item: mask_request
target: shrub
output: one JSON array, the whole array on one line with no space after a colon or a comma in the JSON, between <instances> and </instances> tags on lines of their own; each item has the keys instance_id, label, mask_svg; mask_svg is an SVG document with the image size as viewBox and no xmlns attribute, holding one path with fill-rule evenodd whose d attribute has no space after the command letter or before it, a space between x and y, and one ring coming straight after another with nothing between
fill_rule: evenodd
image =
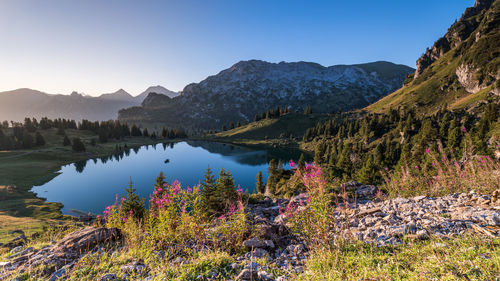
<instances>
[{"instance_id":1,"label":"shrub","mask_svg":"<svg viewBox=\"0 0 500 281\"><path fill-rule=\"evenodd\" d=\"M419 195L434 196L444 196L442 195L458 192L468 192L472 190L484 194L488 194L500 188L500 163L489 156L473 156L469 153L470 156L466 157L461 160L447 156L441 145L438 145L437 152L430 148L426 148L426 155L429 165L421 166L417 165L410 167L407 163L393 172L383 172L384 182L383 187L392 197L399 196L407 197Z\"/></svg>"},{"instance_id":2,"label":"shrub","mask_svg":"<svg viewBox=\"0 0 500 281\"><path fill-rule=\"evenodd\" d=\"M80 138L75 137L74 139L73 137L73 143L72 147L73 151L78 152L82 152L86 151L85 145L83 143L80 139Z\"/></svg>"}]
</instances>

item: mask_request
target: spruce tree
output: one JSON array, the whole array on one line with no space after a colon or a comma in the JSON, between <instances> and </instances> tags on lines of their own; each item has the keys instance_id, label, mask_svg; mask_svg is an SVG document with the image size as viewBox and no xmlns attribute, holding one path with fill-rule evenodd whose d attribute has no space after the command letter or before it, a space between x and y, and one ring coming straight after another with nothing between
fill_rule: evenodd
<instances>
[{"instance_id":1,"label":"spruce tree","mask_svg":"<svg viewBox=\"0 0 500 281\"><path fill-rule=\"evenodd\" d=\"M261 171L260 170L257 174L256 179L256 191L261 194L265 193L265 187L263 181L263 176Z\"/></svg>"},{"instance_id":2,"label":"spruce tree","mask_svg":"<svg viewBox=\"0 0 500 281\"><path fill-rule=\"evenodd\" d=\"M41 146L45 145L46 142L45 141L44 137L38 132L36 132L35 141L37 146Z\"/></svg>"},{"instance_id":3,"label":"spruce tree","mask_svg":"<svg viewBox=\"0 0 500 281\"><path fill-rule=\"evenodd\" d=\"M83 143L80 138L75 137L74 139L73 137L73 143L72 147L73 151L78 152L82 152L86 151L85 145Z\"/></svg>"},{"instance_id":4,"label":"spruce tree","mask_svg":"<svg viewBox=\"0 0 500 281\"><path fill-rule=\"evenodd\" d=\"M142 219L144 216L144 198L140 198L137 194L135 194L136 189L133 186L132 180L130 177L130 181L129 186L126 190L127 194L124 201L123 200L121 211L122 211L122 215L123 217L127 217L131 216L135 218L136 219Z\"/></svg>"},{"instance_id":5,"label":"spruce tree","mask_svg":"<svg viewBox=\"0 0 500 281\"><path fill-rule=\"evenodd\" d=\"M305 162L304 155L302 152L301 154L298 161L297 166L299 170L303 170L305 167Z\"/></svg>"},{"instance_id":6,"label":"spruce tree","mask_svg":"<svg viewBox=\"0 0 500 281\"><path fill-rule=\"evenodd\" d=\"M215 213L217 208L218 203L215 197L216 182L213 175L212 171L209 166L205 173L203 181L201 183L201 199L203 208L208 217L212 217Z\"/></svg>"},{"instance_id":7,"label":"spruce tree","mask_svg":"<svg viewBox=\"0 0 500 281\"><path fill-rule=\"evenodd\" d=\"M63 146L67 146L71 145L71 142L67 135L65 135L63 141Z\"/></svg>"}]
</instances>

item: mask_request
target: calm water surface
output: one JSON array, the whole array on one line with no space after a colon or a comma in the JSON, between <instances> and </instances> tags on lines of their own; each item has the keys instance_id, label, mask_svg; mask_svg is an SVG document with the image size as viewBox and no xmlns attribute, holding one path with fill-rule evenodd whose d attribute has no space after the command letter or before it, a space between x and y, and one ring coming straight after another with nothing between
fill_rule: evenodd
<instances>
[{"instance_id":1,"label":"calm water surface","mask_svg":"<svg viewBox=\"0 0 500 281\"><path fill-rule=\"evenodd\" d=\"M143 197L148 198L153 189L154 182L159 173L163 171L167 181L179 180L183 187L192 186L199 183L203 178L205 171L209 165L215 175L222 168L230 170L235 178L235 182L250 192L255 190L255 176L260 170L267 179L267 163L271 158L280 159L286 164L291 159L297 160L300 155L299 151L250 148L219 143L200 141L189 141L172 144L161 144L145 146L108 157L97 159L93 159L63 166L59 175L43 185L33 187L33 191L40 197L44 197L51 202L60 202L64 204L63 213L75 215L75 210L82 212L102 213L103 209L114 202L116 193L120 196L124 194L131 178L138 193ZM169 162L165 163L166 158Z\"/></svg>"}]
</instances>

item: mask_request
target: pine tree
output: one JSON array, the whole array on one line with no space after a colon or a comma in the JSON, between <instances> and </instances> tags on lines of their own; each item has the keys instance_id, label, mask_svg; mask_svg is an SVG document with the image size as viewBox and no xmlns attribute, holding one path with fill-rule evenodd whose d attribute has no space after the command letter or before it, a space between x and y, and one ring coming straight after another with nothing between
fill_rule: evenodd
<instances>
[{"instance_id":1,"label":"pine tree","mask_svg":"<svg viewBox=\"0 0 500 281\"><path fill-rule=\"evenodd\" d=\"M261 171L260 170L257 174L256 179L256 190L257 192L262 194L265 193L265 187L263 183L263 176Z\"/></svg>"},{"instance_id":2,"label":"pine tree","mask_svg":"<svg viewBox=\"0 0 500 281\"><path fill-rule=\"evenodd\" d=\"M155 186L159 187L163 187L164 185L165 183L166 185L165 178L166 178L163 173L164 172L160 172L157 178L156 177Z\"/></svg>"},{"instance_id":3,"label":"pine tree","mask_svg":"<svg viewBox=\"0 0 500 281\"><path fill-rule=\"evenodd\" d=\"M67 135L65 135L63 141L63 146L66 146L71 145L71 142Z\"/></svg>"},{"instance_id":4,"label":"pine tree","mask_svg":"<svg viewBox=\"0 0 500 281\"><path fill-rule=\"evenodd\" d=\"M298 161L297 166L299 170L303 170L305 167L305 162L304 155L302 152L301 154Z\"/></svg>"},{"instance_id":5,"label":"pine tree","mask_svg":"<svg viewBox=\"0 0 500 281\"><path fill-rule=\"evenodd\" d=\"M215 213L218 207L218 203L215 197L216 182L209 166L205 173L203 181L201 183L202 188L201 191L201 199L203 208L208 217L212 217Z\"/></svg>"},{"instance_id":6,"label":"pine tree","mask_svg":"<svg viewBox=\"0 0 500 281\"><path fill-rule=\"evenodd\" d=\"M129 217L130 215L136 219L142 219L144 216L144 198L140 198L137 194L135 194L136 189L133 186L132 180L130 177L130 181L129 186L126 190L127 194L124 201L123 201L121 210L122 214L120 214L124 217Z\"/></svg>"},{"instance_id":7,"label":"pine tree","mask_svg":"<svg viewBox=\"0 0 500 281\"><path fill-rule=\"evenodd\" d=\"M73 151L78 152L82 152L86 151L85 146L81 140L81 139L76 137L74 138L73 139L73 143L72 147Z\"/></svg>"},{"instance_id":8,"label":"pine tree","mask_svg":"<svg viewBox=\"0 0 500 281\"><path fill-rule=\"evenodd\" d=\"M25 131L22 136L22 147L28 149L28 148L32 148L34 144L34 141L32 135Z\"/></svg>"},{"instance_id":9,"label":"pine tree","mask_svg":"<svg viewBox=\"0 0 500 281\"><path fill-rule=\"evenodd\" d=\"M269 175L266 185L266 193L270 195L275 195L277 180L277 166L275 158L270 160L268 170Z\"/></svg>"},{"instance_id":10,"label":"pine tree","mask_svg":"<svg viewBox=\"0 0 500 281\"><path fill-rule=\"evenodd\" d=\"M227 171L221 168L217 182L216 180L215 196L219 205L216 211L219 212L223 212L229 209L233 203L237 200L237 194L235 188L234 179L230 171Z\"/></svg>"},{"instance_id":11,"label":"pine tree","mask_svg":"<svg viewBox=\"0 0 500 281\"><path fill-rule=\"evenodd\" d=\"M37 146L41 146L45 145L46 142L45 141L44 137L38 132L36 132L35 141L35 142Z\"/></svg>"}]
</instances>

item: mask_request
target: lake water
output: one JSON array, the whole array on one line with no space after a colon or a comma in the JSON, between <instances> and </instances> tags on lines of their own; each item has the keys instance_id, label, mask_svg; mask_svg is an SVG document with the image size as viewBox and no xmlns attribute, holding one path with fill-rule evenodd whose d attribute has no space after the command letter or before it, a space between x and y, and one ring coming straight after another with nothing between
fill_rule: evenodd
<instances>
[{"instance_id":1,"label":"lake water","mask_svg":"<svg viewBox=\"0 0 500 281\"><path fill-rule=\"evenodd\" d=\"M198 141L188 141L176 143L151 145L129 150L112 156L79 162L61 167L60 174L48 182L38 186L34 186L32 190L40 197L46 198L49 202L60 202L64 204L63 213L75 215L74 210L82 212L102 213L105 207L115 202L115 195L123 196L131 178L139 195L147 199L152 192L155 180L159 173L163 172L167 181L179 180L183 187L196 185L202 180L208 165L216 176L221 168L231 171L236 183L249 192L254 192L256 175L260 170L266 180L268 162L272 159L281 159L287 167L289 159L297 160L300 156L300 151L242 147L214 142Z\"/></svg>"}]
</instances>

